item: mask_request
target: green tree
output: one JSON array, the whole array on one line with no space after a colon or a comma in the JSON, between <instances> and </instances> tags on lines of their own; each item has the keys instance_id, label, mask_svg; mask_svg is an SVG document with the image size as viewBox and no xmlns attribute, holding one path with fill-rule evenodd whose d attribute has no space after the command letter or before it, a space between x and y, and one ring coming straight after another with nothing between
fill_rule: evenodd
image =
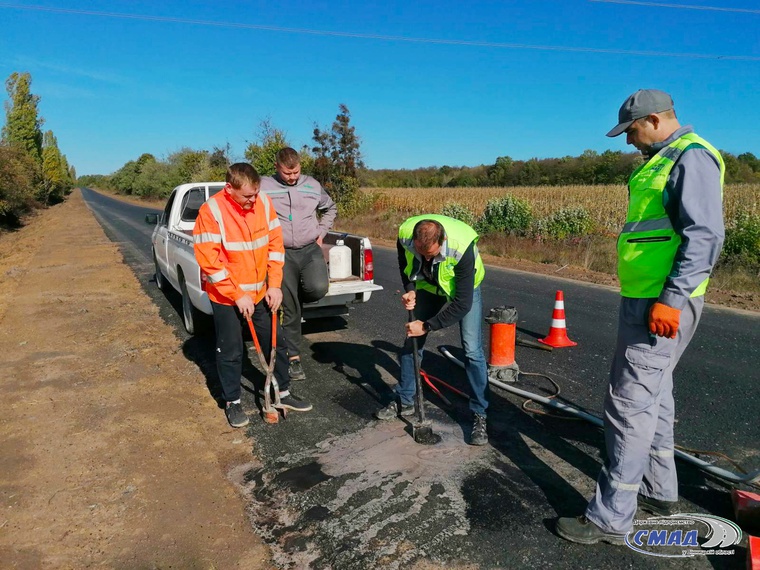
<instances>
[{"instance_id":1,"label":"green tree","mask_svg":"<svg viewBox=\"0 0 760 570\"><path fill-rule=\"evenodd\" d=\"M513 167L514 163L511 157L507 156L497 157L495 164L488 169L488 181L491 186L510 186L513 180Z\"/></svg>"},{"instance_id":2,"label":"green tree","mask_svg":"<svg viewBox=\"0 0 760 570\"><path fill-rule=\"evenodd\" d=\"M134 193L134 189L135 183L141 172L146 164L155 163L156 159L152 154L144 153L135 161L130 161L124 164L121 168L111 175L110 180L110 186L119 193L130 195Z\"/></svg>"},{"instance_id":3,"label":"green tree","mask_svg":"<svg viewBox=\"0 0 760 570\"><path fill-rule=\"evenodd\" d=\"M313 138L315 145L311 148L315 156L313 169L314 177L320 181L344 214L359 202L359 183L356 171L364 167L360 149L360 138L356 135L355 127L350 124L350 112L346 105L340 104L338 114L329 130L323 130L315 126L313 133Z\"/></svg>"},{"instance_id":4,"label":"green tree","mask_svg":"<svg viewBox=\"0 0 760 570\"><path fill-rule=\"evenodd\" d=\"M285 133L281 130L273 126L270 119L267 118L262 120L259 126L258 142L250 143L243 153L246 158L254 167L259 174L263 176L272 176L275 172L276 153L283 148L290 146L287 141Z\"/></svg>"},{"instance_id":5,"label":"green tree","mask_svg":"<svg viewBox=\"0 0 760 570\"><path fill-rule=\"evenodd\" d=\"M159 198L168 196L173 188L182 183L192 181L180 176L178 165L167 162L151 161L153 162L146 162L142 167L140 173L135 179L133 187L133 194L142 197Z\"/></svg>"},{"instance_id":6,"label":"green tree","mask_svg":"<svg viewBox=\"0 0 760 570\"><path fill-rule=\"evenodd\" d=\"M747 152L742 154L738 155L737 160L746 164L747 164L754 173L760 173L760 161L752 152Z\"/></svg>"},{"instance_id":7,"label":"green tree","mask_svg":"<svg viewBox=\"0 0 760 570\"><path fill-rule=\"evenodd\" d=\"M64 197L70 192L72 185L69 175L68 165L66 159L61 155L56 138L51 130L44 132L42 155L42 171L44 199L45 203L57 203L62 201Z\"/></svg>"},{"instance_id":8,"label":"green tree","mask_svg":"<svg viewBox=\"0 0 760 570\"><path fill-rule=\"evenodd\" d=\"M519 185L533 186L541 184L542 174L542 168L538 159L533 158L525 162L521 163L520 167L517 171L517 181Z\"/></svg>"},{"instance_id":9,"label":"green tree","mask_svg":"<svg viewBox=\"0 0 760 570\"><path fill-rule=\"evenodd\" d=\"M299 152L300 159L301 169L303 173L309 175L314 176L314 172L315 158L307 144L306 146L304 144Z\"/></svg>"},{"instance_id":10,"label":"green tree","mask_svg":"<svg viewBox=\"0 0 760 570\"><path fill-rule=\"evenodd\" d=\"M2 142L10 146L19 149L27 154L38 168L42 166L42 148L43 138L41 127L44 121L39 117L37 109L40 97L31 93L31 75L27 73L21 73L13 72L6 81L6 87L10 100L5 103L6 115L6 123L2 130Z\"/></svg>"},{"instance_id":11,"label":"green tree","mask_svg":"<svg viewBox=\"0 0 760 570\"><path fill-rule=\"evenodd\" d=\"M208 172L207 181L224 181L226 176L227 169L230 164L229 156L230 152L229 142L224 148L214 147L213 151L210 153L208 161Z\"/></svg>"},{"instance_id":12,"label":"green tree","mask_svg":"<svg viewBox=\"0 0 760 570\"><path fill-rule=\"evenodd\" d=\"M102 189L109 188L113 188L111 177L106 175L94 174L96 175L84 175L77 177L76 182L79 187L92 187Z\"/></svg>"},{"instance_id":13,"label":"green tree","mask_svg":"<svg viewBox=\"0 0 760 570\"><path fill-rule=\"evenodd\" d=\"M204 174L208 170L209 156L208 151L202 150L198 151L187 148L183 148L169 156L167 162L175 167L177 171L177 184L189 182L201 182Z\"/></svg>"},{"instance_id":14,"label":"green tree","mask_svg":"<svg viewBox=\"0 0 760 570\"><path fill-rule=\"evenodd\" d=\"M31 210L34 205L34 170L35 166L31 158L22 150L5 145L0 145L0 225L6 227L17 227L23 214Z\"/></svg>"}]
</instances>

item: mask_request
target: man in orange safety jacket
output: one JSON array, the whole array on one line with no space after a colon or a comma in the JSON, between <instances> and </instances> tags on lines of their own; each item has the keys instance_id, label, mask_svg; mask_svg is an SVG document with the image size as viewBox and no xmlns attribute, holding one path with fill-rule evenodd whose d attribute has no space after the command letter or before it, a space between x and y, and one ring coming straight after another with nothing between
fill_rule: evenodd
<instances>
[{"instance_id":1,"label":"man in orange safety jacket","mask_svg":"<svg viewBox=\"0 0 760 570\"><path fill-rule=\"evenodd\" d=\"M272 311L279 310L282 300L281 284L283 275L284 249L280 224L271 200L265 195L259 194L260 178L255 169L248 163L235 163L228 168L225 187L201 206L193 232L195 257L206 280L206 291L211 302L216 333L216 363L224 400L226 417L232 427L244 427L249 421L241 405L241 378L244 350L242 327L248 317L252 319L255 331L265 355L270 355L272 340ZM289 392L288 353L284 343L277 347L274 374L280 388L280 407L296 411L309 411L313 406ZM278 337L283 338L278 321Z\"/></svg>"}]
</instances>

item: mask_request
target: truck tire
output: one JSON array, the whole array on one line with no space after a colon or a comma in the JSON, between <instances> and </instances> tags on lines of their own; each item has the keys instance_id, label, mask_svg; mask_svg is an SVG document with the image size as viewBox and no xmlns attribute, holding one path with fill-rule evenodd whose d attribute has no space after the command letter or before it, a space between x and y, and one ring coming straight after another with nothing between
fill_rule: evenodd
<instances>
[{"instance_id":1,"label":"truck tire","mask_svg":"<svg viewBox=\"0 0 760 570\"><path fill-rule=\"evenodd\" d=\"M183 323L188 334L193 335L198 335L204 331L204 315L193 306L188 293L184 277L180 272L179 277L180 289L182 300L182 311Z\"/></svg>"},{"instance_id":2,"label":"truck tire","mask_svg":"<svg viewBox=\"0 0 760 570\"><path fill-rule=\"evenodd\" d=\"M161 271L154 251L153 254L153 258L155 269L155 279L157 287L164 292L167 285L167 282L165 277Z\"/></svg>"}]
</instances>

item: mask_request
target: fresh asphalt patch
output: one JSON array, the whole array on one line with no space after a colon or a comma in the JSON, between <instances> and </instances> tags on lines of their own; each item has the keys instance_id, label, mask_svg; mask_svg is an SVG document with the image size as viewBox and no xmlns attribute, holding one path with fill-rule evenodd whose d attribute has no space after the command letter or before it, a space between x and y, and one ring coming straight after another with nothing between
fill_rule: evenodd
<instances>
[{"instance_id":1,"label":"fresh asphalt patch","mask_svg":"<svg viewBox=\"0 0 760 570\"><path fill-rule=\"evenodd\" d=\"M489 409L489 446L467 446L470 424L467 402L453 393L446 394L451 407L426 388L428 415L442 440L436 447L415 444L409 422L400 419L384 422L373 419L372 413L389 400L394 376L398 373L393 344L379 339L360 346L345 342L345 333L325 331L306 335L303 358L308 380L293 384L294 391L315 404L309 413L292 413L275 425L264 424L257 414L256 387L264 376L251 365L244 373L244 403L253 420L247 429L258 461L238 468L231 475L248 502L252 525L273 548L274 560L283 568L346 569L407 569L422 560L449 567L509 568L518 567L575 568L672 568L675 562L642 555L627 548L607 545L581 546L564 541L554 534L555 517L581 514L600 470L603 439L601 430L585 422L523 413L520 399L494 388ZM688 466L679 465L684 492L721 505L727 489ZM467 392L465 375L435 353L426 353L426 370ZM735 557L724 557L710 564L703 558L676 561L677 568L741 568L741 548ZM356 307L349 321L359 317L369 307ZM522 388L539 392L543 389L539 382Z\"/></svg>"}]
</instances>

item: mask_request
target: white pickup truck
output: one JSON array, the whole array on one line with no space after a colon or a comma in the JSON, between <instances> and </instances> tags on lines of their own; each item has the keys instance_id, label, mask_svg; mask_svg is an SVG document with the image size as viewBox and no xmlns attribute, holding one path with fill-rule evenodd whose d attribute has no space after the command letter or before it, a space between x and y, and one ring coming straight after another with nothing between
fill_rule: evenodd
<instances>
[{"instance_id":1,"label":"white pickup truck","mask_svg":"<svg viewBox=\"0 0 760 570\"><path fill-rule=\"evenodd\" d=\"M196 334L202 327L203 321L202 314L212 315L212 308L204 287L204 280L194 255L192 234L199 209L206 200L224 187L223 181L182 184L173 190L162 213L146 215L145 222L155 225L151 240L156 282L161 289L171 286L181 294L184 326L189 334ZM373 283L374 274L373 257L370 240L366 237L330 231L323 241L323 250L327 261L329 249L341 238L351 250L352 275L345 279L331 280L327 295L318 302L304 304L303 319L347 315L349 304L368 301L373 291L383 290L381 286Z\"/></svg>"}]
</instances>

